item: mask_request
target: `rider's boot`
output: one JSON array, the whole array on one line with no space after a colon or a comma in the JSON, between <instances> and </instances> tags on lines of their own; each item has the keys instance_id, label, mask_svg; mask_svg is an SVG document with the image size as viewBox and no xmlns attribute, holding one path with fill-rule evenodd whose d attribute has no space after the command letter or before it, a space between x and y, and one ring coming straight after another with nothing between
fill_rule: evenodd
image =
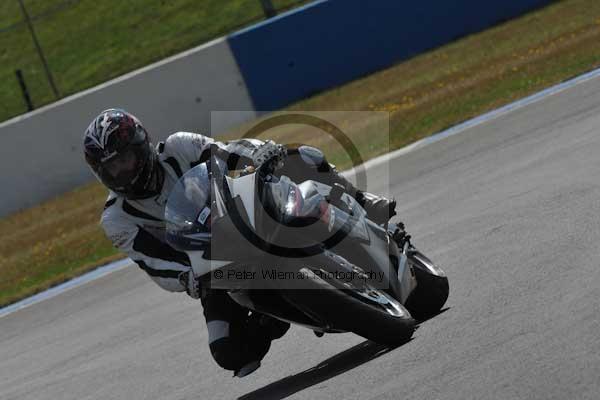
<instances>
[{"instance_id":1,"label":"rider's boot","mask_svg":"<svg viewBox=\"0 0 600 400\"><path fill-rule=\"evenodd\" d=\"M289 147L287 151L288 156L286 162L280 172L281 174L286 175L299 182L310 179L326 183L332 186L337 183L341 184L347 193L354 197L367 213L369 219L378 224L386 224L395 214L396 201L362 191L357 188L338 172L334 165L328 163L323 153L319 149L309 146L304 145L297 147Z\"/></svg>"},{"instance_id":2,"label":"rider's boot","mask_svg":"<svg viewBox=\"0 0 600 400\"><path fill-rule=\"evenodd\" d=\"M395 209L396 207L396 203L395 199L391 199L381 196L374 195L374 194L357 190L354 196L357 201L365 210L369 218L378 224L386 224L392 217L396 215Z\"/></svg>"},{"instance_id":3,"label":"rider's boot","mask_svg":"<svg viewBox=\"0 0 600 400\"><path fill-rule=\"evenodd\" d=\"M339 183L343 185L347 193L354 197L357 201L365 210L369 219L378 224L385 224L395 215L396 201L388 198L359 190L350 182L346 178L339 174L335 168L331 168L331 172L333 176L335 183Z\"/></svg>"}]
</instances>

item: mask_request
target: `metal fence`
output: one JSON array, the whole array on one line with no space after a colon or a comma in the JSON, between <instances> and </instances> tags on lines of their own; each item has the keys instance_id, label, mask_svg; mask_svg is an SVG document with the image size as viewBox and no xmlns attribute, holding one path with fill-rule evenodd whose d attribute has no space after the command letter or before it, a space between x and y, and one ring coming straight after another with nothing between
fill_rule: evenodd
<instances>
[{"instance_id":1,"label":"metal fence","mask_svg":"<svg viewBox=\"0 0 600 400\"><path fill-rule=\"evenodd\" d=\"M7 119L120 75L134 69L197 45L308 2L307 0L138 0L35 0L3 0L0 4L0 122Z\"/></svg>"}]
</instances>

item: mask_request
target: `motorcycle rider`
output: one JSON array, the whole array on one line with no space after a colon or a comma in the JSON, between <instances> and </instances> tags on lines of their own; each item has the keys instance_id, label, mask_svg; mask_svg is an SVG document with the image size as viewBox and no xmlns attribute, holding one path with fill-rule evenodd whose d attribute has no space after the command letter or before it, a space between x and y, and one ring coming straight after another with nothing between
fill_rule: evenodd
<instances>
[{"instance_id":1,"label":"motorcycle rider","mask_svg":"<svg viewBox=\"0 0 600 400\"><path fill-rule=\"evenodd\" d=\"M186 171L208 160L213 153L235 168L259 166L273 156L284 158L285 174L293 180L315 179L329 184L340 183L356 198L374 222L385 223L394 215L395 201L380 197L358 190L337 172L334 166L329 164L320 150L309 146L287 147L255 139L242 139L222 143L200 134L185 132L176 132L154 147L146 130L135 116L122 109L107 109L94 118L85 132L83 147L86 161L94 174L110 191L101 218L101 224L107 236L116 248L125 253L161 287L172 292L186 292L190 297L201 300L209 336L208 340L212 356L222 368L234 371L235 376L244 376L254 371L268 351L272 340L282 337L289 328L289 324L268 316L250 312L233 301L225 291L202 288L191 270L188 255L173 248L166 243L164 215L166 202L173 186Z\"/></svg>"}]
</instances>

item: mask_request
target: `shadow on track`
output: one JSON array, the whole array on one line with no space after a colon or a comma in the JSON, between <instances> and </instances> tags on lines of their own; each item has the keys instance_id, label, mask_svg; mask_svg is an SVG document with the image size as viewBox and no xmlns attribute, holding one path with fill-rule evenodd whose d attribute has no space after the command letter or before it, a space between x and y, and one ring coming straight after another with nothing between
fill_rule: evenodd
<instances>
[{"instance_id":1,"label":"shadow on track","mask_svg":"<svg viewBox=\"0 0 600 400\"><path fill-rule=\"evenodd\" d=\"M406 344L414 339L412 338L393 347L375 343L367 340L325 360L314 367L297 374L289 376L238 398L238 400L280 400L309 387L334 377L376 358ZM420 324L448 310L446 307L436 314L431 316L423 321L419 321Z\"/></svg>"},{"instance_id":2,"label":"shadow on track","mask_svg":"<svg viewBox=\"0 0 600 400\"><path fill-rule=\"evenodd\" d=\"M336 376L367 362L409 342L410 340L399 345L392 347L375 343L367 340L328 359L309 369L297 374L289 376L243 396L238 398L238 400L280 400L302 390Z\"/></svg>"}]
</instances>

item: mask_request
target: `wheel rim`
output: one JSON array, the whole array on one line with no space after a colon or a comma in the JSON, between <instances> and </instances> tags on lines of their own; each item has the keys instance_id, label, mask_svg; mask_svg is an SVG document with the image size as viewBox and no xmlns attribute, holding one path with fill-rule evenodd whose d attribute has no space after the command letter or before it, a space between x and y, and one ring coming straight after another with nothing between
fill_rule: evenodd
<instances>
[{"instance_id":1,"label":"wheel rim","mask_svg":"<svg viewBox=\"0 0 600 400\"><path fill-rule=\"evenodd\" d=\"M365 288L357 288L347 289L348 292L355 297L366 300L369 303L383 310L389 314L398 317L402 317L406 315L404 308L398 301L382 290L373 288L369 284L365 283Z\"/></svg>"}]
</instances>

